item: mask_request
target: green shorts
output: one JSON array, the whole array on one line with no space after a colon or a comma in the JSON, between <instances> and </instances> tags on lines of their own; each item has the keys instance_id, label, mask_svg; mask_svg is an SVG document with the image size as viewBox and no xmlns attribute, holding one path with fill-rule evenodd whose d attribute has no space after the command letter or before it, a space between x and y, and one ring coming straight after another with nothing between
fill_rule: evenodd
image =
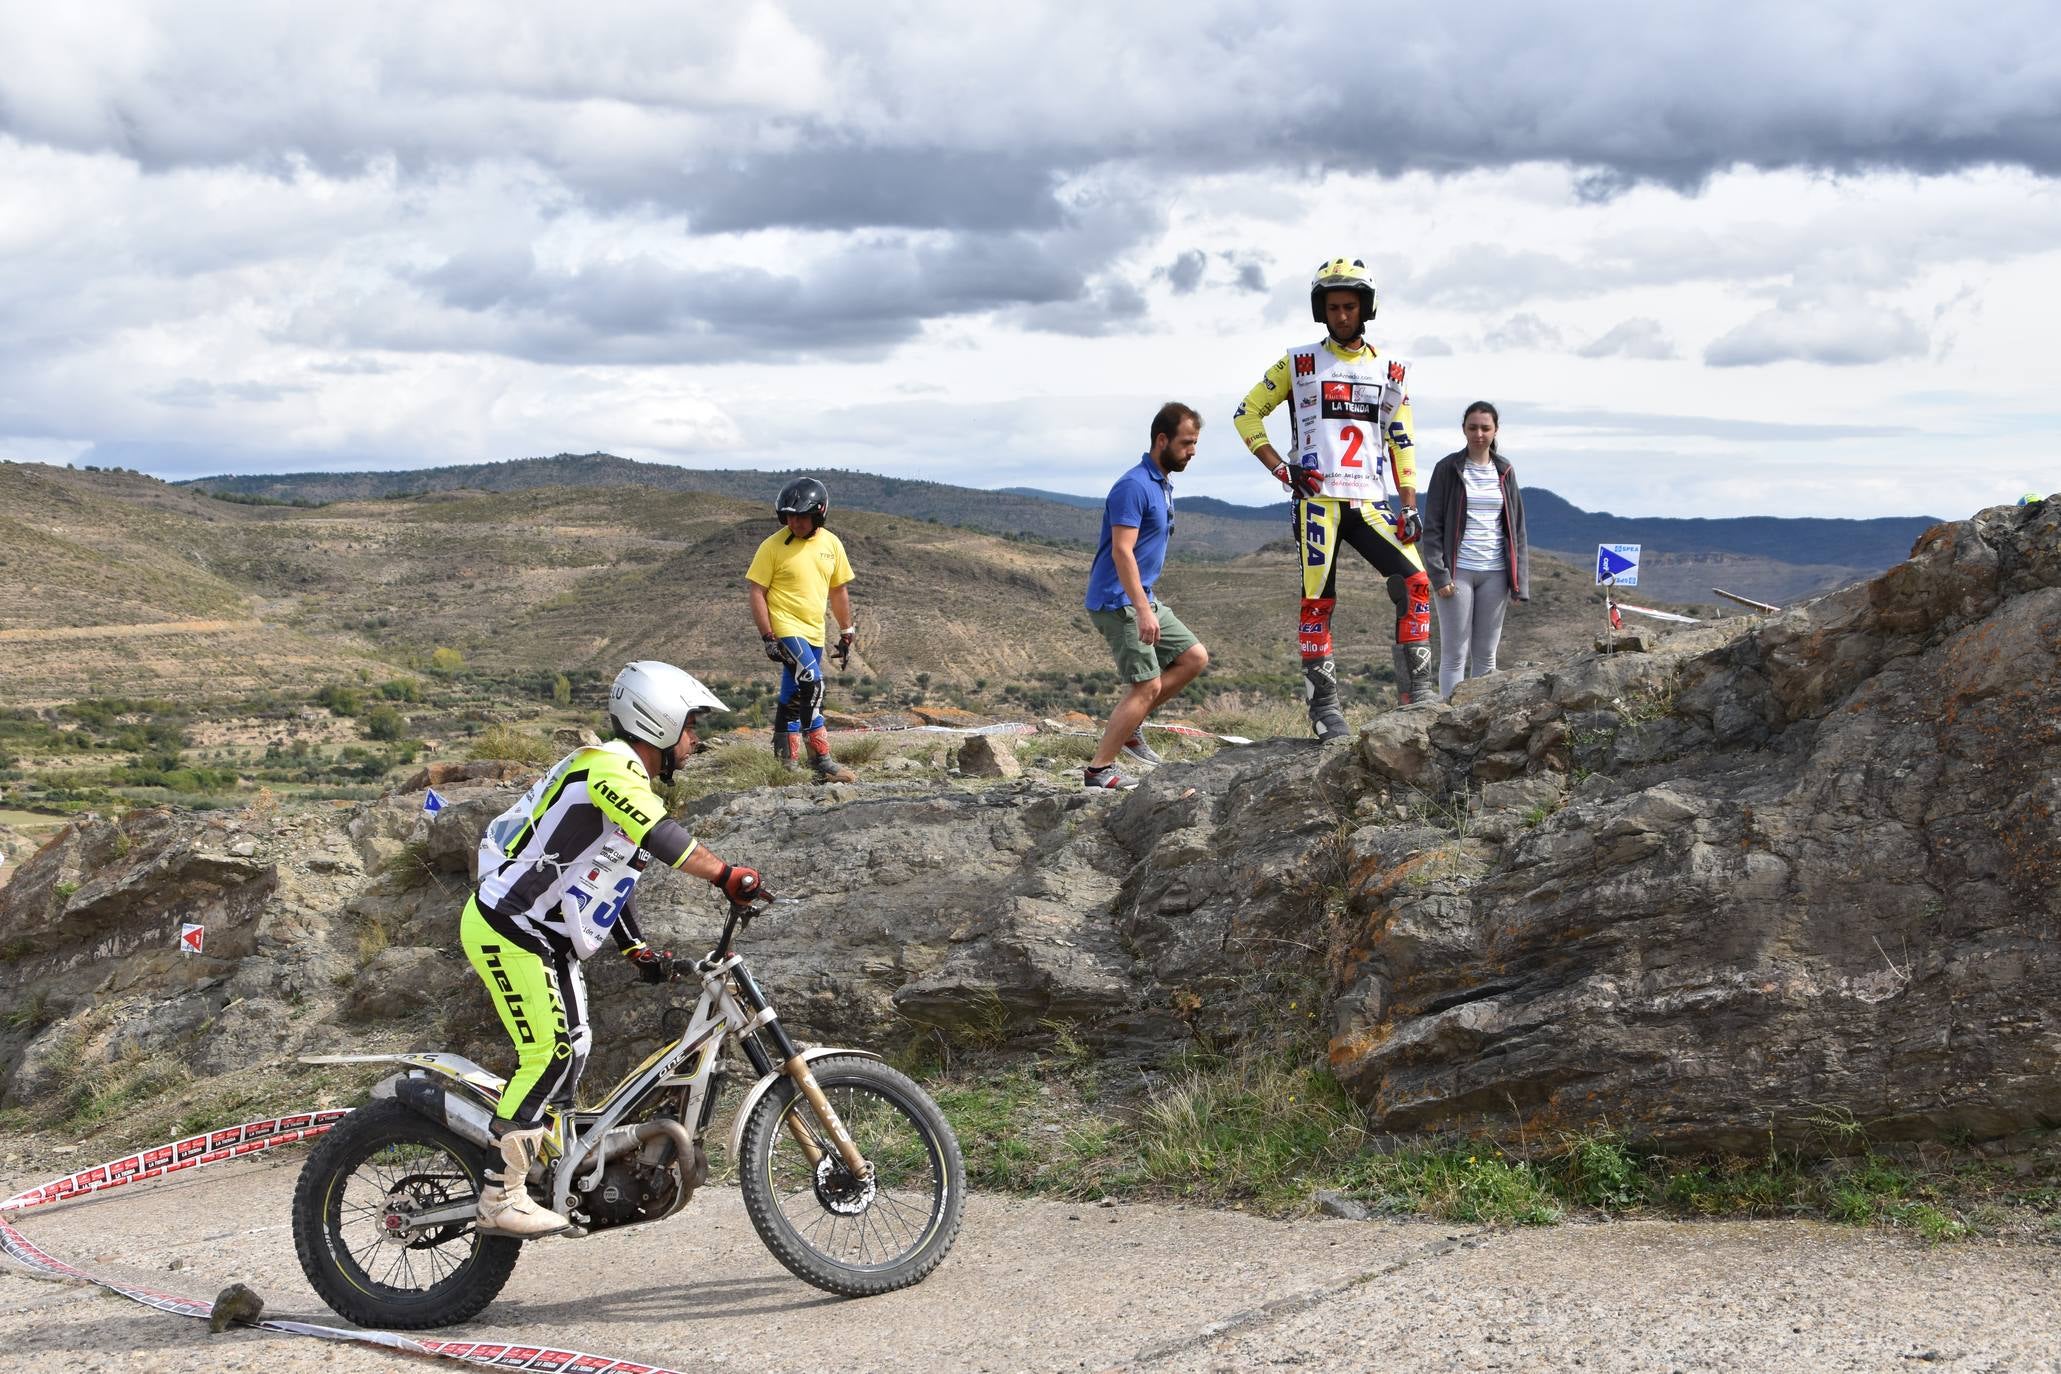
<instances>
[{"instance_id":1,"label":"green shorts","mask_svg":"<svg viewBox=\"0 0 2061 1374\"><path fill-rule=\"evenodd\" d=\"M1154 600L1151 606L1159 621L1160 633L1157 645L1146 645L1139 639L1135 609L1127 606L1120 610L1096 610L1088 613L1113 652L1119 679L1132 684L1154 680L1199 641L1167 606Z\"/></svg>"}]
</instances>

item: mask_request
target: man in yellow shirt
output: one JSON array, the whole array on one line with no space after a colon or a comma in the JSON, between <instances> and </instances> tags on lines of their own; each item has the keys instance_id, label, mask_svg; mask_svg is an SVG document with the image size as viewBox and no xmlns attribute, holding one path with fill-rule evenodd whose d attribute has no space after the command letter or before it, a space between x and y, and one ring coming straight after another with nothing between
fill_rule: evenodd
<instances>
[{"instance_id":1,"label":"man in yellow shirt","mask_svg":"<svg viewBox=\"0 0 2061 1374\"><path fill-rule=\"evenodd\" d=\"M841 541L825 528L829 502L827 486L810 476L788 483L775 506L782 527L758 546L747 573L751 611L769 659L782 665L779 704L774 716L772 741L775 754L790 765L796 761L798 741L806 741L810 764L820 782L853 782L857 776L833 759L822 707L825 690L826 599L842 630L833 652L840 668L847 668L855 637L848 587L854 576Z\"/></svg>"},{"instance_id":2,"label":"man in yellow shirt","mask_svg":"<svg viewBox=\"0 0 2061 1374\"><path fill-rule=\"evenodd\" d=\"M1237 409L1233 423L1247 446L1289 493L1303 585L1297 633L1309 716L1315 737L1327 744L1351 739L1339 700L1331 630L1340 546L1353 547L1381 573L1396 610L1394 669L1401 704L1437 702L1437 681L1429 647L1431 591L1417 548L1422 526L1416 503L1411 415L1402 361L1382 358L1364 339L1378 301L1364 262L1340 258L1321 266L1310 286L1311 314L1328 331L1323 339L1291 350L1274 363ZM1294 457L1285 461L1268 440L1263 420L1275 408L1290 401ZM1388 498L1392 488L1398 504L1391 514Z\"/></svg>"}]
</instances>

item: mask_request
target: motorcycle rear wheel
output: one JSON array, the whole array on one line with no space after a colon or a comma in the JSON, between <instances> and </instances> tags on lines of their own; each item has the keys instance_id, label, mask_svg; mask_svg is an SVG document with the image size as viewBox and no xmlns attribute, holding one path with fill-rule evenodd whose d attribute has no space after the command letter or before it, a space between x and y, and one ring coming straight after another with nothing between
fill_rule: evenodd
<instances>
[{"instance_id":1,"label":"motorcycle rear wheel","mask_svg":"<svg viewBox=\"0 0 2061 1374\"><path fill-rule=\"evenodd\" d=\"M742 1134L739 1168L742 1195L753 1225L776 1258L795 1275L820 1289L843 1296L873 1296L909 1286L928 1276L946 1256L958 1232L965 1191L963 1161L951 1128L932 1100L909 1078L877 1060L833 1055L810 1063L814 1078L874 1171L870 1179L854 1178L838 1158L829 1136L791 1079L781 1078L755 1105ZM812 1164L793 1136L797 1123L820 1145L821 1159Z\"/></svg>"},{"instance_id":2,"label":"motorcycle rear wheel","mask_svg":"<svg viewBox=\"0 0 2061 1374\"><path fill-rule=\"evenodd\" d=\"M384 1329L423 1329L457 1324L477 1314L500 1292L520 1255L521 1241L510 1236L482 1235L468 1219L410 1239L388 1234L381 1221L395 1201L422 1209L447 1206L479 1195L484 1158L475 1146L395 1100L377 1100L343 1118L312 1151L296 1184L292 1214L296 1252L308 1281L333 1311L362 1326Z\"/></svg>"}]
</instances>

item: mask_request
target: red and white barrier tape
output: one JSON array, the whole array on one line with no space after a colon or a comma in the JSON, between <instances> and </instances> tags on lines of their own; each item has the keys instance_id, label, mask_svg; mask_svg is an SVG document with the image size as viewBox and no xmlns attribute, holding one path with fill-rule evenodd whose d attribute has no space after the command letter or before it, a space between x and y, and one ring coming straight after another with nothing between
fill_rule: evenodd
<instances>
[{"instance_id":1,"label":"red and white barrier tape","mask_svg":"<svg viewBox=\"0 0 2061 1374\"><path fill-rule=\"evenodd\" d=\"M347 1109L331 1109L245 1123L168 1143L83 1170L17 1194L0 1203L0 1252L43 1274L89 1282L161 1311L204 1320L212 1315L212 1303L119 1282L80 1269L41 1250L12 1226L4 1214L86 1196L320 1136L347 1114ZM529 1370L541 1374L681 1374L669 1368L536 1344L444 1340L267 1318L253 1324L259 1328L328 1340L359 1343L493 1368Z\"/></svg>"},{"instance_id":2,"label":"red and white barrier tape","mask_svg":"<svg viewBox=\"0 0 2061 1374\"><path fill-rule=\"evenodd\" d=\"M1044 732L1040 726L1022 722L1002 722L980 726L952 726L932 724L881 727L868 725L841 728L844 733L937 733L964 736L1027 735ZM1198 738L1209 738L1236 745L1248 745L1254 742L1248 737L1212 733L1190 725L1146 722L1143 728ZM1091 730L1062 730L1055 733L1099 738L1099 732Z\"/></svg>"}]
</instances>

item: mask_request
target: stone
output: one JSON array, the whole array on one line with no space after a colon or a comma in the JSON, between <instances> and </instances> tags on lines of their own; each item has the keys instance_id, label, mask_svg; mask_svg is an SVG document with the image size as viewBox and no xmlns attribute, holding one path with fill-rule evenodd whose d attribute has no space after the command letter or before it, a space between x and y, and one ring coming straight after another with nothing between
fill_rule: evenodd
<instances>
[{"instance_id":1,"label":"stone","mask_svg":"<svg viewBox=\"0 0 2061 1374\"><path fill-rule=\"evenodd\" d=\"M956 759L959 770L964 776L1011 779L1022 776L1023 767L1005 738L988 735L976 735L967 738L957 751Z\"/></svg>"},{"instance_id":2,"label":"stone","mask_svg":"<svg viewBox=\"0 0 2061 1374\"><path fill-rule=\"evenodd\" d=\"M1353 1221L1368 1221L1374 1214L1366 1203L1333 1190L1318 1190L1313 1198L1316 1208L1321 1215Z\"/></svg>"}]
</instances>

